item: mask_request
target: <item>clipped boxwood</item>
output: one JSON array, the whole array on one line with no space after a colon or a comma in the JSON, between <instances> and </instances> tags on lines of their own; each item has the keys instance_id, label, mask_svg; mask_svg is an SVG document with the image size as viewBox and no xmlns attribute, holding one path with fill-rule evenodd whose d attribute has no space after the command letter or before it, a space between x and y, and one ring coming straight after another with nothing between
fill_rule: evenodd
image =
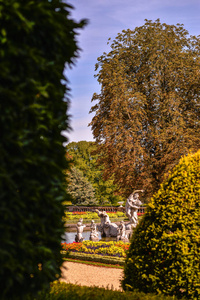
<instances>
[{"instance_id":1,"label":"clipped boxwood","mask_svg":"<svg viewBox=\"0 0 200 300\"><path fill-rule=\"evenodd\" d=\"M153 196L147 208L146 213L134 233L130 245L125 264L123 286L125 290L137 289L144 292L151 292L162 293L170 295L175 295L180 298L184 296L188 299L200 299L200 256L199 252L200 246L200 150L196 153L183 157L161 186L159 191Z\"/></svg>"}]
</instances>

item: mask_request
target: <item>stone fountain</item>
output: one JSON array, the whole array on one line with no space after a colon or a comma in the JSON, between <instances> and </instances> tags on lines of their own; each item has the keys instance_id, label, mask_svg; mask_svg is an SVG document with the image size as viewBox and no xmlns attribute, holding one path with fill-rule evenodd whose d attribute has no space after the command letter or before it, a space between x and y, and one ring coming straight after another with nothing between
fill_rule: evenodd
<instances>
[{"instance_id":1,"label":"stone fountain","mask_svg":"<svg viewBox=\"0 0 200 300\"><path fill-rule=\"evenodd\" d=\"M126 216L129 218L129 223L125 225L124 221L121 221L119 226L116 224L111 222L108 215L105 211L99 211L98 209L94 210L98 215L101 221L100 225L95 224L94 220L91 221L90 229L91 231L89 240L94 241L98 241L99 239L97 228L101 234L101 237L116 237L117 241L129 242L129 240L133 232L133 229L137 227L138 221L138 208L143 204L139 199L139 192L143 192L143 190L136 190L132 193L131 193L127 199L125 207ZM82 242L83 240L82 234L84 229L85 225L84 226L82 217L78 222L76 226L77 230L77 233L75 237L75 242ZM123 202L119 202L122 208Z\"/></svg>"}]
</instances>

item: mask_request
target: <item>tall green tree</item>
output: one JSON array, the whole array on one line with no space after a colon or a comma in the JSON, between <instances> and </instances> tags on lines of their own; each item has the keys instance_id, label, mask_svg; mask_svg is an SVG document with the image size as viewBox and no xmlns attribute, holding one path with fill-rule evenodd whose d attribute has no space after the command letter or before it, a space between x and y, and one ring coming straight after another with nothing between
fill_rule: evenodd
<instances>
[{"instance_id":1,"label":"tall green tree","mask_svg":"<svg viewBox=\"0 0 200 300\"><path fill-rule=\"evenodd\" d=\"M95 138L99 146L99 151L104 154L100 157L100 163L104 165L105 176L114 175L115 181L123 190L126 195L134 189L145 188L147 198L157 191L166 173L174 166L182 155L187 153L189 149L196 151L200 145L200 100L200 38L193 36L189 37L187 32L181 24L173 25L162 24L159 19L154 22L147 20L144 25L133 30L123 30L111 44L111 51L100 56L95 70L99 69L96 76L101 88L100 94L94 94L92 101L98 101L90 110L96 113L90 124Z\"/></svg>"},{"instance_id":2,"label":"tall green tree","mask_svg":"<svg viewBox=\"0 0 200 300\"><path fill-rule=\"evenodd\" d=\"M118 201L122 201L121 196L115 194L116 187L113 182L114 179L104 180L103 175L103 167L97 164L98 157L99 157L97 144L94 142L81 141L79 142L73 142L68 144L66 148L67 154L71 156L74 166L82 172L84 177L90 182L95 190L95 196L97 200L100 205L105 204L117 204Z\"/></svg>"},{"instance_id":3,"label":"tall green tree","mask_svg":"<svg viewBox=\"0 0 200 300\"><path fill-rule=\"evenodd\" d=\"M72 199L72 203L76 205L85 205L89 206L98 205L97 201L95 197L95 191L91 184L87 179L87 178L83 176L82 172L78 169L74 167L70 169L69 178L69 182L67 192L71 195Z\"/></svg>"},{"instance_id":4,"label":"tall green tree","mask_svg":"<svg viewBox=\"0 0 200 300\"><path fill-rule=\"evenodd\" d=\"M28 299L28 294L34 295L51 281L59 277L62 260L60 243L64 229L62 219L64 212L63 201L67 197L63 169L68 169L68 164L65 157L65 148L62 143L66 141L61 132L69 129L69 124L67 112L69 99L66 95L67 80L63 74L65 65L72 64L78 55L78 48L76 40L77 30L83 27L84 22L76 22L70 18L71 6L59 0L22 1L14 0L0 1L0 112L1 141L0 146L0 241L0 287L1 299Z\"/></svg>"}]
</instances>

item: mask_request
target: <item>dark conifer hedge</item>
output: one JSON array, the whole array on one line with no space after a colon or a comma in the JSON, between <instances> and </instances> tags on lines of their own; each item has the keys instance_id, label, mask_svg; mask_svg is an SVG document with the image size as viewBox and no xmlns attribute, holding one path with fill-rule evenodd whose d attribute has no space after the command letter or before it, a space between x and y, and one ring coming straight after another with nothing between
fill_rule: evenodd
<instances>
[{"instance_id":1,"label":"dark conifer hedge","mask_svg":"<svg viewBox=\"0 0 200 300\"><path fill-rule=\"evenodd\" d=\"M65 95L66 91L66 79L63 74L65 63L71 64L77 55L76 28L83 28L84 22L77 23L71 19L69 14L71 7L58 0L23 1L15 0L0 0L0 132L1 136L0 151L0 264L0 289L1 299L27 299L27 294L33 294L42 289L59 276L61 262L60 248L61 236L64 230L62 220L64 212L62 201L66 199L66 194L64 185L65 179L62 170L68 168L63 144L66 140L61 133L69 128L68 117L66 113L68 108L68 99Z\"/></svg>"}]
</instances>

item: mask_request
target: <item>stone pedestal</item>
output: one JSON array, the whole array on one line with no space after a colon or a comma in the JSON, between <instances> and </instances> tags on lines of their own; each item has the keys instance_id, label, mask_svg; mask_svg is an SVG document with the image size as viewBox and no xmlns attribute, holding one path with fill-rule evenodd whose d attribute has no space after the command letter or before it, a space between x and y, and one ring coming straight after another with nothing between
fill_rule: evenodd
<instances>
[{"instance_id":1,"label":"stone pedestal","mask_svg":"<svg viewBox=\"0 0 200 300\"><path fill-rule=\"evenodd\" d=\"M82 242L83 242L84 238L83 237L79 238L77 237L79 236L75 235L75 242L79 243Z\"/></svg>"},{"instance_id":2,"label":"stone pedestal","mask_svg":"<svg viewBox=\"0 0 200 300\"><path fill-rule=\"evenodd\" d=\"M99 241L99 237L90 236L90 240L95 242Z\"/></svg>"},{"instance_id":3,"label":"stone pedestal","mask_svg":"<svg viewBox=\"0 0 200 300\"><path fill-rule=\"evenodd\" d=\"M125 243L129 243L129 239L126 237L122 237L120 240Z\"/></svg>"}]
</instances>

